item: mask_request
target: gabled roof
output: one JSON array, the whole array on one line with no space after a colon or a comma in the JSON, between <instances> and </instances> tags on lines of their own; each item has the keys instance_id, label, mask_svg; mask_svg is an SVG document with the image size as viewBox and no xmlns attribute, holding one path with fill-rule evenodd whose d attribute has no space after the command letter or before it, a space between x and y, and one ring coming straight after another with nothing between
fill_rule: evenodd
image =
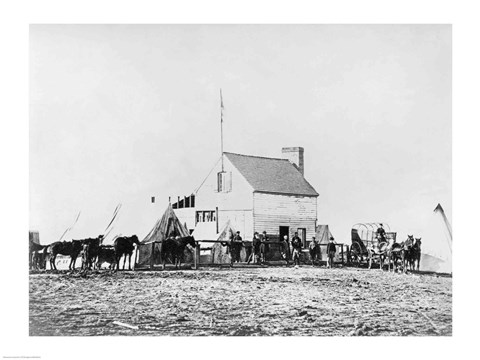
<instances>
[{"instance_id":1,"label":"gabled roof","mask_svg":"<svg viewBox=\"0 0 480 360\"><path fill-rule=\"evenodd\" d=\"M283 194L309 196L319 196L315 190L305 179L296 166L285 159L260 157L224 152L225 155L253 188L257 192L261 192Z\"/></svg>"}]
</instances>

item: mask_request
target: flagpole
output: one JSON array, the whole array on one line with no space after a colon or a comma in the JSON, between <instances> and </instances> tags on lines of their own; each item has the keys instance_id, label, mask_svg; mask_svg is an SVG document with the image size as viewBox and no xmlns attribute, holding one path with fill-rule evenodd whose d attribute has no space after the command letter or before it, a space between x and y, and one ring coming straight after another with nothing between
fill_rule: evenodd
<instances>
[{"instance_id":1,"label":"flagpole","mask_svg":"<svg viewBox=\"0 0 480 360\"><path fill-rule=\"evenodd\" d=\"M224 168L223 151L223 107L224 109L223 105L222 90L220 89L221 107L221 171L224 172Z\"/></svg>"}]
</instances>

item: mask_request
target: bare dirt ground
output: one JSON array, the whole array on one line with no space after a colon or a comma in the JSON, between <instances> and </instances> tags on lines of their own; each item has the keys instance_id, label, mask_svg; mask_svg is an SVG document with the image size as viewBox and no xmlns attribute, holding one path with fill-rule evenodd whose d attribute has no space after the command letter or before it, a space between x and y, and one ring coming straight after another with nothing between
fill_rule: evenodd
<instances>
[{"instance_id":1,"label":"bare dirt ground","mask_svg":"<svg viewBox=\"0 0 480 360\"><path fill-rule=\"evenodd\" d=\"M304 266L297 269L282 267L256 268L212 268L197 270L164 271L146 272L142 271L110 273L106 270L86 274L72 273L42 273L30 275L30 336L52 336L151 335L164 336L168 335L185 336L197 335L264 336L286 335L299 336L337 336L358 335L363 336L452 335L452 278L433 274L396 274L376 269L338 268L332 269ZM136 327L132 329L115 323L115 320Z\"/></svg>"}]
</instances>

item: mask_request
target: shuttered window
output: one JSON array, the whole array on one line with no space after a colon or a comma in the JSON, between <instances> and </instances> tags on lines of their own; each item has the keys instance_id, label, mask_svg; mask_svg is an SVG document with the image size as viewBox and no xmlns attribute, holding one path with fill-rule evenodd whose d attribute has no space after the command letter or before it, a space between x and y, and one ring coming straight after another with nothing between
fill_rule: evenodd
<instances>
[{"instance_id":1,"label":"shuttered window","mask_svg":"<svg viewBox=\"0 0 480 360\"><path fill-rule=\"evenodd\" d=\"M217 192L228 192L232 191L232 173L230 172L219 172L217 175Z\"/></svg>"}]
</instances>

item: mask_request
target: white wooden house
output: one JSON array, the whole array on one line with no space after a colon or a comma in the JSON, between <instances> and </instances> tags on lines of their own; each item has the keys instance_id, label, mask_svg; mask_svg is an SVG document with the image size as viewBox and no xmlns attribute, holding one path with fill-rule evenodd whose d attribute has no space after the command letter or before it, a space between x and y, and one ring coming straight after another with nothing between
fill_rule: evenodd
<instances>
[{"instance_id":1,"label":"white wooden house","mask_svg":"<svg viewBox=\"0 0 480 360\"><path fill-rule=\"evenodd\" d=\"M217 163L198 190L190 196L180 199L172 205L179 219L187 224L188 228L195 229L197 241L202 234L207 237L211 234L216 234L229 219L234 228L240 231L244 240L250 240L256 230L261 234L264 230L271 236L282 236L286 234L291 238L296 231L305 243L315 235L317 216L317 193L304 177L303 147L282 148L283 158L271 158L223 152L223 172L221 158Z\"/></svg>"}]
</instances>

